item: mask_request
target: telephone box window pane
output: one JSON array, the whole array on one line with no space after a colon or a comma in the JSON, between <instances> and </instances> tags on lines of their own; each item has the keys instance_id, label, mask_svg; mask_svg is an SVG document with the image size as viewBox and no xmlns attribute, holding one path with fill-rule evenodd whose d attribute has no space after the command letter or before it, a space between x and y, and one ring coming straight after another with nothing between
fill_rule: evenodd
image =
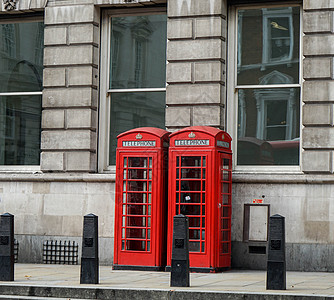
<instances>
[{"instance_id":1,"label":"telephone box window pane","mask_svg":"<svg viewBox=\"0 0 334 300\"><path fill-rule=\"evenodd\" d=\"M229 198L230 200L230 195L226 194L222 194L222 204L225 205L231 204L230 203Z\"/></svg>"},{"instance_id":2,"label":"telephone box window pane","mask_svg":"<svg viewBox=\"0 0 334 300\"><path fill-rule=\"evenodd\" d=\"M230 165L230 160L229 159L225 159L224 157L223 162L223 169L228 170Z\"/></svg>"},{"instance_id":3,"label":"telephone box window pane","mask_svg":"<svg viewBox=\"0 0 334 300\"><path fill-rule=\"evenodd\" d=\"M146 218L144 217L128 217L127 220L127 226L136 227L145 227L146 225Z\"/></svg>"},{"instance_id":4,"label":"telephone box window pane","mask_svg":"<svg viewBox=\"0 0 334 300\"><path fill-rule=\"evenodd\" d=\"M224 181L229 181L230 179L230 173L231 175L230 171L223 170L222 173L223 175L222 176Z\"/></svg>"},{"instance_id":5,"label":"telephone box window pane","mask_svg":"<svg viewBox=\"0 0 334 300\"><path fill-rule=\"evenodd\" d=\"M188 181L186 180L182 180L181 183L181 190L184 191L200 191L201 189L201 181L197 180Z\"/></svg>"},{"instance_id":6,"label":"telephone box window pane","mask_svg":"<svg viewBox=\"0 0 334 300\"><path fill-rule=\"evenodd\" d=\"M166 45L167 37L166 38L167 15L143 15L141 16L132 16L112 17L111 21L110 74L110 81L109 85L111 89L144 88L157 88L165 86Z\"/></svg>"},{"instance_id":7,"label":"telephone box window pane","mask_svg":"<svg viewBox=\"0 0 334 300\"><path fill-rule=\"evenodd\" d=\"M129 157L128 160L128 165L129 169L131 166L131 168L138 167L147 167L147 158L139 157Z\"/></svg>"},{"instance_id":8,"label":"telephone box window pane","mask_svg":"<svg viewBox=\"0 0 334 300\"><path fill-rule=\"evenodd\" d=\"M147 179L147 172L146 170L138 169L129 169L128 172L128 179Z\"/></svg>"},{"instance_id":9,"label":"telephone box window pane","mask_svg":"<svg viewBox=\"0 0 334 300\"><path fill-rule=\"evenodd\" d=\"M0 165L39 165L40 152L41 118L41 100L42 96L0 96L0 145Z\"/></svg>"},{"instance_id":10,"label":"telephone box window pane","mask_svg":"<svg viewBox=\"0 0 334 300\"><path fill-rule=\"evenodd\" d=\"M299 88L277 88L275 89L239 89L238 94L239 103L238 122L238 138L237 161L238 165L299 165L299 159L300 116L300 92Z\"/></svg>"},{"instance_id":11,"label":"telephone box window pane","mask_svg":"<svg viewBox=\"0 0 334 300\"><path fill-rule=\"evenodd\" d=\"M189 251L192 252L200 252L200 242L196 242L190 241L189 244Z\"/></svg>"},{"instance_id":12,"label":"telephone box window pane","mask_svg":"<svg viewBox=\"0 0 334 300\"><path fill-rule=\"evenodd\" d=\"M229 218L229 208L227 207L223 207L223 217L227 218L228 216Z\"/></svg>"},{"instance_id":13,"label":"telephone box window pane","mask_svg":"<svg viewBox=\"0 0 334 300\"><path fill-rule=\"evenodd\" d=\"M165 128L165 92L126 92L122 93L111 93L110 98L111 103L110 108L110 134L109 157L109 165L115 165L116 159L117 135L121 133L134 128L151 126L149 127ZM129 167L136 167L136 165L130 165L129 161Z\"/></svg>"},{"instance_id":14,"label":"telephone box window pane","mask_svg":"<svg viewBox=\"0 0 334 300\"><path fill-rule=\"evenodd\" d=\"M201 157L191 156L187 157L181 157L181 167L200 167L201 165Z\"/></svg>"},{"instance_id":15,"label":"telephone box window pane","mask_svg":"<svg viewBox=\"0 0 334 300\"><path fill-rule=\"evenodd\" d=\"M200 215L200 210L201 206L199 205L181 205L181 214L188 215Z\"/></svg>"},{"instance_id":16,"label":"telephone box window pane","mask_svg":"<svg viewBox=\"0 0 334 300\"><path fill-rule=\"evenodd\" d=\"M200 179L201 177L201 169L182 169L181 172L181 178Z\"/></svg>"},{"instance_id":17,"label":"telephone box window pane","mask_svg":"<svg viewBox=\"0 0 334 300\"><path fill-rule=\"evenodd\" d=\"M190 218L189 219L189 227L200 227L200 217L192 217Z\"/></svg>"},{"instance_id":18,"label":"telephone box window pane","mask_svg":"<svg viewBox=\"0 0 334 300\"><path fill-rule=\"evenodd\" d=\"M128 193L127 196L127 202L130 203L146 203L146 194L144 193Z\"/></svg>"},{"instance_id":19,"label":"telephone box window pane","mask_svg":"<svg viewBox=\"0 0 334 300\"><path fill-rule=\"evenodd\" d=\"M146 238L146 230L144 229L138 229L130 228L132 229L127 229L126 234L128 239L129 238Z\"/></svg>"},{"instance_id":20,"label":"telephone box window pane","mask_svg":"<svg viewBox=\"0 0 334 300\"><path fill-rule=\"evenodd\" d=\"M7 24L0 24L0 36L1 40L0 45L0 72L1 76L0 85L0 92L31 92L42 91L43 87L42 78L43 80L43 59L44 37L44 26L43 22L21 22L23 23ZM41 111L37 114L40 115Z\"/></svg>"},{"instance_id":21,"label":"telephone box window pane","mask_svg":"<svg viewBox=\"0 0 334 300\"><path fill-rule=\"evenodd\" d=\"M223 193L227 193L226 194L230 192L229 190L230 188L230 184L228 183L223 183Z\"/></svg>"},{"instance_id":22,"label":"telephone box window pane","mask_svg":"<svg viewBox=\"0 0 334 300\"><path fill-rule=\"evenodd\" d=\"M222 234L222 241L229 241L229 232L227 231L223 231Z\"/></svg>"},{"instance_id":23,"label":"telephone box window pane","mask_svg":"<svg viewBox=\"0 0 334 300\"><path fill-rule=\"evenodd\" d=\"M143 251L147 250L145 248L145 241L129 240L126 243L126 247L127 249L125 250L141 251Z\"/></svg>"},{"instance_id":24,"label":"telephone box window pane","mask_svg":"<svg viewBox=\"0 0 334 300\"><path fill-rule=\"evenodd\" d=\"M299 83L299 51L300 29L300 16L299 7L294 7L265 8L255 9L240 9L238 12L238 72L237 85L255 85L260 84L264 85L273 84L280 84ZM282 78L279 74L283 74L287 78Z\"/></svg>"},{"instance_id":25,"label":"telephone box window pane","mask_svg":"<svg viewBox=\"0 0 334 300\"><path fill-rule=\"evenodd\" d=\"M229 253L229 244L227 243L222 243L222 253Z\"/></svg>"},{"instance_id":26,"label":"telephone box window pane","mask_svg":"<svg viewBox=\"0 0 334 300\"><path fill-rule=\"evenodd\" d=\"M142 181L128 181L128 191L146 191L147 189L147 183Z\"/></svg>"},{"instance_id":27,"label":"telephone box window pane","mask_svg":"<svg viewBox=\"0 0 334 300\"><path fill-rule=\"evenodd\" d=\"M127 214L130 215L146 215L146 206L144 205L128 205L127 208Z\"/></svg>"},{"instance_id":28,"label":"telephone box window pane","mask_svg":"<svg viewBox=\"0 0 334 300\"><path fill-rule=\"evenodd\" d=\"M193 239L200 240L200 230L189 229L189 239L195 240Z\"/></svg>"},{"instance_id":29,"label":"telephone box window pane","mask_svg":"<svg viewBox=\"0 0 334 300\"><path fill-rule=\"evenodd\" d=\"M199 193L181 193L181 203L201 203L201 194Z\"/></svg>"}]
</instances>

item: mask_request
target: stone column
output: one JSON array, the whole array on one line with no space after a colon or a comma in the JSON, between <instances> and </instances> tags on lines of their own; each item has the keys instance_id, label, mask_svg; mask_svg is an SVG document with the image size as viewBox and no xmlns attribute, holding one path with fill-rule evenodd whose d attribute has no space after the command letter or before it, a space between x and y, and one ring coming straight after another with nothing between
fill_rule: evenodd
<instances>
[{"instance_id":1,"label":"stone column","mask_svg":"<svg viewBox=\"0 0 334 300\"><path fill-rule=\"evenodd\" d=\"M225 125L225 69L226 37L226 5L224 0L199 1L195 0L168 0L167 47L167 82L166 101L167 105L166 112L166 127L170 130L175 130L186 126L209 125L224 129Z\"/></svg>"},{"instance_id":2,"label":"stone column","mask_svg":"<svg viewBox=\"0 0 334 300\"><path fill-rule=\"evenodd\" d=\"M334 77L333 72L334 38L333 15L334 1L319 0L317 1L309 0L304 1L303 26L305 36L303 40L303 53L304 57L303 66L303 75L304 79L302 100L303 98L302 123L304 126L302 134L302 163L303 171L309 173L333 173L334 128L333 112L334 98Z\"/></svg>"},{"instance_id":3,"label":"stone column","mask_svg":"<svg viewBox=\"0 0 334 300\"><path fill-rule=\"evenodd\" d=\"M41 171L54 171L63 172L70 171L91 172L96 170L96 158L97 144L96 140L97 118L98 56L99 34L99 13L98 8L94 7L93 1L85 1L85 5L77 5L75 0L68 1L50 1L45 10L45 25L44 80L41 147Z\"/></svg>"}]
</instances>

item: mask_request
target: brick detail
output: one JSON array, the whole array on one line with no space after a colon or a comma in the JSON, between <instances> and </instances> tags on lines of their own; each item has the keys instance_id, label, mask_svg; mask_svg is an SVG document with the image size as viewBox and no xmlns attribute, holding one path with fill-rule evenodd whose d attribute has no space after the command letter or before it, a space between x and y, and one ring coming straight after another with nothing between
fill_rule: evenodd
<instances>
[{"instance_id":1,"label":"brick detail","mask_svg":"<svg viewBox=\"0 0 334 300\"><path fill-rule=\"evenodd\" d=\"M167 72L166 79L167 83L166 98L166 125L169 130L179 129L186 126L201 125L209 125L224 128L225 86L226 37L226 1L217 0L209 1L186 1L168 0L168 15Z\"/></svg>"},{"instance_id":2,"label":"brick detail","mask_svg":"<svg viewBox=\"0 0 334 300\"><path fill-rule=\"evenodd\" d=\"M45 23L44 78L42 126L41 141L41 165L42 171L77 172L94 172L97 168L96 163L97 141L96 135L97 125L97 100L99 50L100 26L100 10L91 3L85 2L62 1L62 5L58 6L58 2L51 2L45 10ZM52 162L55 158L58 162Z\"/></svg>"},{"instance_id":3,"label":"brick detail","mask_svg":"<svg viewBox=\"0 0 334 300\"><path fill-rule=\"evenodd\" d=\"M334 2L330 0L304 0L303 25L304 34L303 41L303 54L305 58L303 61L303 92L302 99L304 103L302 114L302 124L305 126L302 132L302 170L307 173L333 173L334 127L333 117L334 95L334 79L333 75L334 41L333 16Z\"/></svg>"}]
</instances>

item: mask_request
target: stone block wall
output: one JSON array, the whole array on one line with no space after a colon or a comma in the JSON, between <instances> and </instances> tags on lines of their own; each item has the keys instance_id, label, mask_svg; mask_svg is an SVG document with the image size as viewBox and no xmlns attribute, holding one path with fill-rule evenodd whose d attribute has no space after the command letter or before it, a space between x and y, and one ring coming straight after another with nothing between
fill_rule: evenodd
<instances>
[{"instance_id":1,"label":"stone block wall","mask_svg":"<svg viewBox=\"0 0 334 300\"><path fill-rule=\"evenodd\" d=\"M303 78L304 78L302 99L303 103L302 116L302 124L304 127L302 131L302 170L306 173L334 173L333 157L334 143L334 119L333 115L334 93L334 78L333 69L334 47L334 34L333 15L334 5L333 1L327 1L323 0L319 1L306 0L303 4L303 28L304 32L303 45Z\"/></svg>"},{"instance_id":2,"label":"stone block wall","mask_svg":"<svg viewBox=\"0 0 334 300\"><path fill-rule=\"evenodd\" d=\"M52 171L64 172L68 171L83 172L96 172L97 140L97 88L99 84L98 76L100 23L99 8L94 6L93 2L89 3L80 3L80 1L51 1L45 9L45 26L44 79L41 149L41 170L45 172Z\"/></svg>"},{"instance_id":3,"label":"stone block wall","mask_svg":"<svg viewBox=\"0 0 334 300\"><path fill-rule=\"evenodd\" d=\"M168 5L167 42L167 57L166 126L169 130L175 130L186 126L207 125L224 129L225 125L225 74L226 52L226 20L227 8L225 2L220 0L206 1L185 1L169 0Z\"/></svg>"}]
</instances>

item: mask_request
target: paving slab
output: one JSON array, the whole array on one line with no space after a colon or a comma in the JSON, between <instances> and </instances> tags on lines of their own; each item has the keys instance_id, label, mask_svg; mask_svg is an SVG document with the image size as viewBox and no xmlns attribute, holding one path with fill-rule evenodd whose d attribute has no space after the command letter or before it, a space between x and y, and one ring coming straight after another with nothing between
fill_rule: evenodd
<instances>
[{"instance_id":1,"label":"paving slab","mask_svg":"<svg viewBox=\"0 0 334 300\"><path fill-rule=\"evenodd\" d=\"M100 279L99 284L80 284L80 265L15 264L15 278L12 282L0 281L0 299L41 299L45 297L61 299L188 299L245 299L249 300L256 299L284 299L288 300L311 299L329 299L334 298L334 273L318 272L287 272L287 289L278 291L272 290L266 290L266 271L232 270L221 273L190 273L190 287L186 288L170 287L170 273L165 272L132 271L114 270L109 266L100 266ZM12 295L6 298L4 295Z\"/></svg>"}]
</instances>

